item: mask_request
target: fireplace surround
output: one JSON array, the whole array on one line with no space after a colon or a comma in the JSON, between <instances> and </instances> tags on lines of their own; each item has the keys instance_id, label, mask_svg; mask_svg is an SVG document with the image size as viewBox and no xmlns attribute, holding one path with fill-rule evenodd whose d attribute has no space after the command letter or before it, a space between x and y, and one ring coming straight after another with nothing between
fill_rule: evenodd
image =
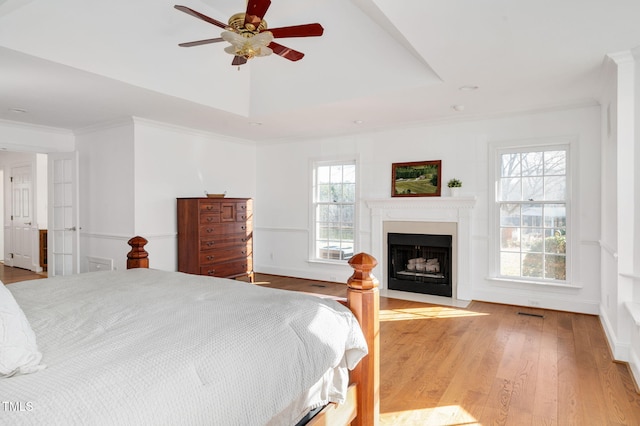
<instances>
[{"instance_id":1,"label":"fireplace surround","mask_svg":"<svg viewBox=\"0 0 640 426\"><path fill-rule=\"evenodd\" d=\"M378 265L373 272L380 281L381 294L393 293L393 297L411 296L411 293L390 289L388 281L388 258L387 241L389 233L451 235L452 240L451 271L452 299L471 300L472 296L470 276L471 256L471 214L476 202L476 197L427 197L410 199L372 199L364 201L370 210L371 242L371 253L378 261Z\"/></svg>"}]
</instances>

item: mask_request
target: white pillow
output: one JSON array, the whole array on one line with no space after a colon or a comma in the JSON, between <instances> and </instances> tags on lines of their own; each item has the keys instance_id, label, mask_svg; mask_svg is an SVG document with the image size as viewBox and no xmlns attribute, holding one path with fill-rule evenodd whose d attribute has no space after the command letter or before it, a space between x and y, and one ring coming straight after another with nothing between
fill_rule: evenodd
<instances>
[{"instance_id":1,"label":"white pillow","mask_svg":"<svg viewBox=\"0 0 640 426\"><path fill-rule=\"evenodd\" d=\"M0 378L12 376L18 374L25 374L34 372L44 368L40 363L42 355L38 350L35 335L26 317L11 293L0 280Z\"/></svg>"}]
</instances>

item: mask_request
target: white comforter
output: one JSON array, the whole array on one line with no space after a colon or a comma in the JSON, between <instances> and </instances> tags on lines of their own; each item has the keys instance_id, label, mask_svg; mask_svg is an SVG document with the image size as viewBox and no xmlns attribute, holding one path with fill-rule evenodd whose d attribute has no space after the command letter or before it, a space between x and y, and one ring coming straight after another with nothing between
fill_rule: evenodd
<instances>
[{"instance_id":1,"label":"white comforter","mask_svg":"<svg viewBox=\"0 0 640 426\"><path fill-rule=\"evenodd\" d=\"M347 367L352 369L367 352L366 343L354 315L337 302L299 293L269 289L241 282L145 269L99 272L12 284L9 288L27 316L36 335L46 368L36 373L0 379L0 402L13 402L12 409L0 409L0 425L232 425L295 424L304 409L300 397L313 387L319 390L304 405L317 405L342 400L347 384Z\"/></svg>"}]
</instances>

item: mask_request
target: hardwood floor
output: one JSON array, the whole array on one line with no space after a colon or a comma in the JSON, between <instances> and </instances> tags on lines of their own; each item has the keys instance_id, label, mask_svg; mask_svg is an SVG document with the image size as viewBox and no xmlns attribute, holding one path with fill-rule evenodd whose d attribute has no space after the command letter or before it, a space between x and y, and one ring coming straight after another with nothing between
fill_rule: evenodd
<instances>
[{"instance_id":1,"label":"hardwood floor","mask_svg":"<svg viewBox=\"0 0 640 426\"><path fill-rule=\"evenodd\" d=\"M473 302L465 309L439 306L382 297L380 306L381 362L381 425L513 425L517 426L530 425L640 425L640 399L627 366L613 361L599 320L596 316L479 302ZM261 285L294 290L345 296L345 285L257 274L257 282Z\"/></svg>"},{"instance_id":2,"label":"hardwood floor","mask_svg":"<svg viewBox=\"0 0 640 426\"><path fill-rule=\"evenodd\" d=\"M626 364L613 362L599 319L595 316L479 302L473 302L465 309L383 298L380 303L381 365L381 425L403 426L408 425L433 426L456 425L594 425L640 425L640 398ZM261 274L256 274L256 284L265 286L338 296L346 296L346 285ZM5 282L6 271L0 271L0 278Z\"/></svg>"},{"instance_id":3,"label":"hardwood floor","mask_svg":"<svg viewBox=\"0 0 640 426\"><path fill-rule=\"evenodd\" d=\"M5 266L3 263L0 263L0 281L5 284L11 284L11 283L35 279L46 278L47 274L46 272L40 273L35 273L31 271L24 269Z\"/></svg>"}]
</instances>

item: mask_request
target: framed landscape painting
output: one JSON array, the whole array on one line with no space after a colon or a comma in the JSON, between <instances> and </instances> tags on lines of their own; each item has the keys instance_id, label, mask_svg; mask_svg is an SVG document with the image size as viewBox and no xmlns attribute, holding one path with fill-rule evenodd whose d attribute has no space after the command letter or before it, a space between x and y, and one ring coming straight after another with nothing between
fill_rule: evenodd
<instances>
[{"instance_id":1,"label":"framed landscape painting","mask_svg":"<svg viewBox=\"0 0 640 426\"><path fill-rule=\"evenodd\" d=\"M441 160L436 161L429 161L398 163L392 163L392 197L410 197L441 196Z\"/></svg>"}]
</instances>

